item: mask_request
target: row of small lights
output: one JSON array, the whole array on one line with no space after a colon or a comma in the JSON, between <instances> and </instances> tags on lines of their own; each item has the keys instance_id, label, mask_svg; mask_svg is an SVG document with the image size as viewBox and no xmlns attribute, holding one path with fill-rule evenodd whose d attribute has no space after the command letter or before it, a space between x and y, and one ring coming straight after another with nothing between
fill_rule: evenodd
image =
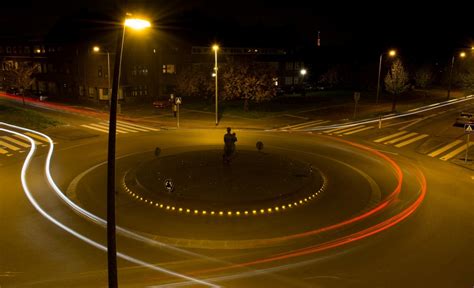
<instances>
[{"instance_id":1,"label":"row of small lights","mask_svg":"<svg viewBox=\"0 0 474 288\"><path fill-rule=\"evenodd\" d=\"M272 208L247 210L241 211L212 211L177 207L174 206L152 201L142 197L129 189L125 182L125 176L123 179L123 186L126 191L136 200L140 201L160 209L164 209L168 211L172 211L180 213L199 215L224 216L224 215L231 216L241 216L260 215L281 212L288 209L302 205L314 199L327 188L327 178L322 174L323 180L323 185L318 191L311 195L307 197L285 205L277 206Z\"/></svg>"}]
</instances>

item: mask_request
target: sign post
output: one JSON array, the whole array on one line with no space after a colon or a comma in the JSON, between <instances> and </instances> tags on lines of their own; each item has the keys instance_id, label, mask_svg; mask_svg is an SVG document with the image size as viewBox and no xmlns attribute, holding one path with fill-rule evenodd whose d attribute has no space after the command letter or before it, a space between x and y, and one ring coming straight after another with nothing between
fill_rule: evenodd
<instances>
[{"instance_id":1,"label":"sign post","mask_svg":"<svg viewBox=\"0 0 474 288\"><path fill-rule=\"evenodd\" d=\"M355 120L356 116L357 106L358 102L360 99L360 92L354 92L354 99L355 103L354 110L354 115L353 117Z\"/></svg>"},{"instance_id":2,"label":"sign post","mask_svg":"<svg viewBox=\"0 0 474 288\"><path fill-rule=\"evenodd\" d=\"M474 124L465 124L464 129L465 127L465 133L467 134L466 141L466 146L465 161L463 162L467 163L469 151L470 138L470 134L473 133L474 133L474 128L473 130Z\"/></svg>"},{"instance_id":3,"label":"sign post","mask_svg":"<svg viewBox=\"0 0 474 288\"><path fill-rule=\"evenodd\" d=\"M179 118L179 109L180 105L182 102L181 97L177 97L176 99L177 111L177 127L178 129L180 125Z\"/></svg>"}]
</instances>

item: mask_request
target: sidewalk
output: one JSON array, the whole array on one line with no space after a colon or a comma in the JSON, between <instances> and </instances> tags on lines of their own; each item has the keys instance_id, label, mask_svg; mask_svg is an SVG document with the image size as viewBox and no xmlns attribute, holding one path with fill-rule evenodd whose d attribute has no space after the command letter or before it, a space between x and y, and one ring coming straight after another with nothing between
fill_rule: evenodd
<instances>
[{"instance_id":1,"label":"sidewalk","mask_svg":"<svg viewBox=\"0 0 474 288\"><path fill-rule=\"evenodd\" d=\"M234 109L219 115L218 126L216 120L214 109L205 111L197 109L188 109L185 104L181 105L179 116L179 128L214 128L231 127L235 129L273 129L305 122L312 120L329 120L334 124L375 117L379 115L391 113L391 102L387 99L377 105L367 99L358 103L355 119L354 114L355 102L347 103L328 102L318 103L312 103L305 107L276 112L268 111L251 111L246 117L245 112ZM161 109L155 108L151 105L141 104L122 104L120 111L117 116L118 120L122 120L151 125L165 129L176 129L178 120L173 115L171 108ZM26 103L31 106L106 120L110 117L107 108L95 105L81 104L69 104L56 102L40 101L26 97ZM439 95L429 99L406 99L406 96L398 101L397 108L398 113L415 108L444 100L444 96ZM0 98L19 103L23 102L21 96L8 95L0 92ZM452 94L455 98L462 97L462 93Z\"/></svg>"}]
</instances>

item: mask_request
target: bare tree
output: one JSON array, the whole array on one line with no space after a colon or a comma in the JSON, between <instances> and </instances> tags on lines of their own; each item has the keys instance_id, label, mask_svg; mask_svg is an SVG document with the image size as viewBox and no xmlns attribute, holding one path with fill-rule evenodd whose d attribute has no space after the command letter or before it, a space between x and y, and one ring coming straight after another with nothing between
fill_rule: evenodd
<instances>
[{"instance_id":1,"label":"bare tree","mask_svg":"<svg viewBox=\"0 0 474 288\"><path fill-rule=\"evenodd\" d=\"M39 67L39 64L34 64L26 62L22 62L14 64L12 61L7 61L4 66L6 68L3 72L3 78L6 84L13 88L17 88L22 96L23 105L25 105L25 94L26 90L30 88L34 82L34 73L36 73Z\"/></svg>"},{"instance_id":2,"label":"bare tree","mask_svg":"<svg viewBox=\"0 0 474 288\"><path fill-rule=\"evenodd\" d=\"M399 95L408 90L409 86L408 81L408 74L405 70L402 63L398 58L393 63L391 67L384 80L385 88L389 93L393 95L392 108L392 112L394 112L396 108L397 99Z\"/></svg>"}]
</instances>

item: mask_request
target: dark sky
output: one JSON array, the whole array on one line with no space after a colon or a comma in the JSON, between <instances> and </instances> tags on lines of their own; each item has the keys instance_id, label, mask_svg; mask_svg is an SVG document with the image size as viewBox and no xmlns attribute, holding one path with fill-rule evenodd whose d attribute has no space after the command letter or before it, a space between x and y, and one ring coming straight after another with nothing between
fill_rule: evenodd
<instances>
[{"instance_id":1,"label":"dark sky","mask_svg":"<svg viewBox=\"0 0 474 288\"><path fill-rule=\"evenodd\" d=\"M158 0L140 1L84 0L69 1L65 0L59 1L48 0L38 1L14 0L16 1L2 1L0 12L0 37L21 35L27 37L46 34L59 19L77 17L81 11L100 11L114 19L126 7L144 9L155 21L156 25L169 33L176 31L191 29L198 36L201 32L209 38L225 38L228 42L250 44L245 42L259 41L260 47L267 42L271 44L290 41L314 43L317 31L321 31L322 42L324 46L337 47L348 52L362 49L377 50L393 47L423 51L427 53L463 46L471 46L474 32L469 9L453 2L442 1L438 4L410 1L403 2L375 1L365 4L358 1L345 2L336 0L328 1L252 1L248 0L232 1L186 1L182 0L166 1Z\"/></svg>"}]
</instances>

